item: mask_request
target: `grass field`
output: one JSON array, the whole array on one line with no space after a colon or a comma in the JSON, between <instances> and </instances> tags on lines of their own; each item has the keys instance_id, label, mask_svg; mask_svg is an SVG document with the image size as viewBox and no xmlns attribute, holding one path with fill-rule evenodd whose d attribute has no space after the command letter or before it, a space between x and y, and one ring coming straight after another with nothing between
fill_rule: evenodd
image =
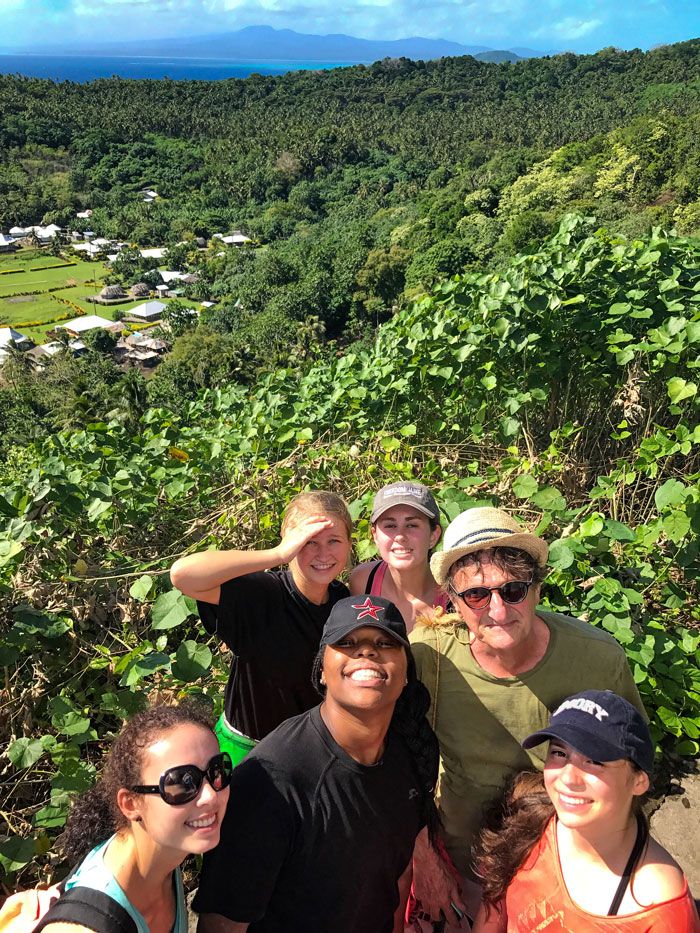
<instances>
[{"instance_id":1,"label":"grass field","mask_svg":"<svg viewBox=\"0 0 700 933\"><path fill-rule=\"evenodd\" d=\"M102 286L102 279L107 270L102 263L83 261L79 260L74 266L50 269L45 267L63 261L46 253L29 250L0 256L0 272L6 269L14 271L0 275L0 326L11 326L37 343L45 342L47 332L55 326L49 323L33 327L22 326L24 322L52 319L70 312L70 308L55 298L70 299L88 314L96 314L114 321L117 311L124 313L150 299L141 299L108 306L91 303L88 298L98 293ZM5 297L17 292L29 292L30 295L12 298ZM64 284L60 291L48 292L44 290ZM33 271L29 267L43 267Z\"/></svg>"}]
</instances>

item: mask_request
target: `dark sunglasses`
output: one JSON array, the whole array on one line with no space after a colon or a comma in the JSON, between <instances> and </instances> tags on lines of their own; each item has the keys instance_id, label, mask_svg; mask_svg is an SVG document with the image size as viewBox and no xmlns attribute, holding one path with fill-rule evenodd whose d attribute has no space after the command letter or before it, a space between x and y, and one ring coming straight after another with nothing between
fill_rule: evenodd
<instances>
[{"instance_id":1,"label":"dark sunglasses","mask_svg":"<svg viewBox=\"0 0 700 933\"><path fill-rule=\"evenodd\" d=\"M518 604L525 599L533 581L526 582L522 581L510 581L498 587L487 587L483 586L471 587L459 592L453 589L454 595L463 600L470 609L477 610L485 609L490 603L493 592L498 592L501 599L507 604Z\"/></svg>"},{"instance_id":2,"label":"dark sunglasses","mask_svg":"<svg viewBox=\"0 0 700 933\"><path fill-rule=\"evenodd\" d=\"M231 781L233 767L229 754L224 752L211 758L204 770L192 764L177 766L167 769L160 778L159 785L135 785L126 789L139 794L159 794L166 804L177 806L190 802L196 798L206 777L212 788L218 792L228 787Z\"/></svg>"}]
</instances>

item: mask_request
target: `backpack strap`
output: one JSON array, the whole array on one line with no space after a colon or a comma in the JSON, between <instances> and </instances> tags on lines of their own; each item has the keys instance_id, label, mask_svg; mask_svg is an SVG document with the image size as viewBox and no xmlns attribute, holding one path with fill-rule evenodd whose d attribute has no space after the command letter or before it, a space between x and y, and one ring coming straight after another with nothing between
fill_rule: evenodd
<instances>
[{"instance_id":1,"label":"backpack strap","mask_svg":"<svg viewBox=\"0 0 700 933\"><path fill-rule=\"evenodd\" d=\"M32 933L40 933L49 923L74 923L100 933L138 933L136 922L128 911L114 899L102 891L80 885L70 889L57 900L34 928Z\"/></svg>"}]
</instances>

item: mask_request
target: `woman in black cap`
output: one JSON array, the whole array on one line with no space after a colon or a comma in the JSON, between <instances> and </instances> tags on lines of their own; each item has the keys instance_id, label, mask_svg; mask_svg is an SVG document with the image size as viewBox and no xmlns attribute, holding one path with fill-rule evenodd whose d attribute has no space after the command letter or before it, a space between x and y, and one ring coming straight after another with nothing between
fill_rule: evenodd
<instances>
[{"instance_id":1,"label":"woman in black cap","mask_svg":"<svg viewBox=\"0 0 700 933\"><path fill-rule=\"evenodd\" d=\"M483 881L483 902L474 927L475 933L528 933L536 930L604 933L699 933L700 921L683 872L664 848L651 837L639 800L649 787L654 751L647 725L638 710L623 698L609 691L588 690L564 700L552 715L549 726L522 741L525 749L549 741L544 774L523 773L517 777L506 798L506 818L483 830L477 849L477 866Z\"/></svg>"},{"instance_id":2,"label":"woman in black cap","mask_svg":"<svg viewBox=\"0 0 700 933\"><path fill-rule=\"evenodd\" d=\"M362 563L353 570L350 579L350 593L366 593L387 598L397 606L405 619L408 632L413 629L417 617L431 617L437 609L447 609L448 598L435 581L429 566L430 554L441 538L440 512L432 492L423 484L401 481L384 486L374 497L371 519L372 537L381 559Z\"/></svg>"},{"instance_id":3,"label":"woman in black cap","mask_svg":"<svg viewBox=\"0 0 700 933\"><path fill-rule=\"evenodd\" d=\"M410 864L416 835L427 824L433 837L438 819L432 797L438 769L438 745L425 717L429 701L427 691L417 679L402 617L394 605L387 600L363 595L336 602L325 625L312 679L323 699L321 705L285 722L263 740L233 772L232 793L236 803L225 819L219 847L205 858L194 909L200 913L200 933L240 933L249 929L258 933L392 933L403 928L403 913L410 880Z\"/></svg>"}]
</instances>

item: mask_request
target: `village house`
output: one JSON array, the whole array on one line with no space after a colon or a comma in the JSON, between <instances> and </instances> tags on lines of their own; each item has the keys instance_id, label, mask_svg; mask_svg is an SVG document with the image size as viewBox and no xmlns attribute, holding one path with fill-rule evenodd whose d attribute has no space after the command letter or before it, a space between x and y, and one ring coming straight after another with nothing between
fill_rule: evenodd
<instances>
[{"instance_id":1,"label":"village house","mask_svg":"<svg viewBox=\"0 0 700 933\"><path fill-rule=\"evenodd\" d=\"M217 239L227 245L241 246L247 243L252 242L251 238L246 236L239 231L234 231L231 235L214 234L213 238Z\"/></svg>"},{"instance_id":2,"label":"village house","mask_svg":"<svg viewBox=\"0 0 700 933\"><path fill-rule=\"evenodd\" d=\"M127 319L135 319L148 322L154 322L160 320L162 313L166 307L166 303L155 300L147 302L132 309L128 312Z\"/></svg>"},{"instance_id":3,"label":"village house","mask_svg":"<svg viewBox=\"0 0 700 933\"><path fill-rule=\"evenodd\" d=\"M9 233L11 237L19 239L35 236L42 244L46 244L57 235L60 233L62 228L55 224L50 224L46 226L36 225L25 227L16 226L10 229Z\"/></svg>"},{"instance_id":4,"label":"village house","mask_svg":"<svg viewBox=\"0 0 700 933\"><path fill-rule=\"evenodd\" d=\"M119 363L125 363L146 368L151 368L159 363L162 356L170 347L163 339L151 337L141 332L134 332L127 337L119 340L112 354Z\"/></svg>"},{"instance_id":5,"label":"village house","mask_svg":"<svg viewBox=\"0 0 700 933\"><path fill-rule=\"evenodd\" d=\"M92 209L87 209L76 213L76 217L79 219L89 219L93 213Z\"/></svg>"},{"instance_id":6,"label":"village house","mask_svg":"<svg viewBox=\"0 0 700 933\"><path fill-rule=\"evenodd\" d=\"M95 257L104 252L103 248L93 243L77 243L73 245L73 249L79 252L83 252L90 257Z\"/></svg>"},{"instance_id":7,"label":"village house","mask_svg":"<svg viewBox=\"0 0 700 933\"><path fill-rule=\"evenodd\" d=\"M12 346L23 351L29 351L33 346L33 342L26 336L11 327L0 327L0 365L9 355L9 351Z\"/></svg>"},{"instance_id":8,"label":"village house","mask_svg":"<svg viewBox=\"0 0 700 933\"><path fill-rule=\"evenodd\" d=\"M64 329L70 334L75 337L97 328L102 328L113 333L120 333L122 328L121 323L112 321L97 315L86 315L56 326L59 328Z\"/></svg>"},{"instance_id":9,"label":"village house","mask_svg":"<svg viewBox=\"0 0 700 933\"><path fill-rule=\"evenodd\" d=\"M87 347L84 342L78 339L72 339L67 346L59 341L52 341L35 347L28 351L27 356L30 358L36 369L41 370L45 365L48 360L63 350L68 350L72 356L77 357L84 355L87 351Z\"/></svg>"},{"instance_id":10,"label":"village house","mask_svg":"<svg viewBox=\"0 0 700 933\"><path fill-rule=\"evenodd\" d=\"M6 236L0 232L0 252L11 252L17 249L16 239L12 236Z\"/></svg>"},{"instance_id":11,"label":"village house","mask_svg":"<svg viewBox=\"0 0 700 933\"><path fill-rule=\"evenodd\" d=\"M128 295L122 286L117 284L104 286L98 295L91 296L87 299L92 302L106 305L123 303L128 300Z\"/></svg>"}]
</instances>

